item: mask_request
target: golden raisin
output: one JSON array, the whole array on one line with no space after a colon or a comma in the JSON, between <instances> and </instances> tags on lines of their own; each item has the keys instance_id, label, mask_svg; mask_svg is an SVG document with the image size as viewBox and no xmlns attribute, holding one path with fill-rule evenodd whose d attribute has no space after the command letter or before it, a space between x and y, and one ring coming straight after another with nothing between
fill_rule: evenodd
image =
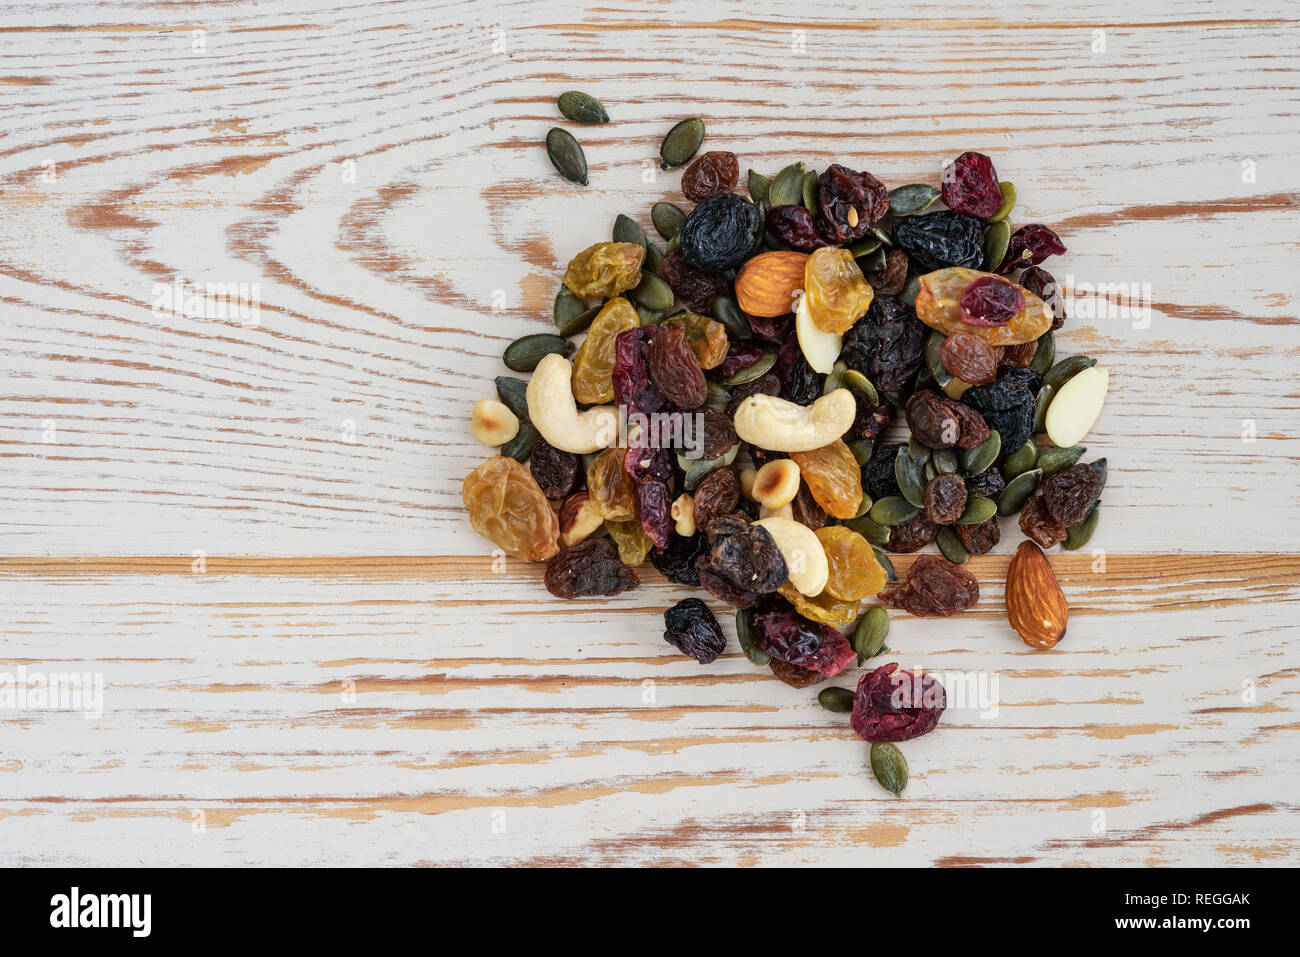
<instances>
[{"instance_id":1,"label":"golden raisin","mask_svg":"<svg viewBox=\"0 0 1300 957\"><path fill-rule=\"evenodd\" d=\"M592 245L575 256L568 264L562 282L580 299L612 298L636 286L641 280L641 268L645 253L644 247L635 243L602 242Z\"/></svg>"},{"instance_id":2,"label":"golden raisin","mask_svg":"<svg viewBox=\"0 0 1300 957\"><path fill-rule=\"evenodd\" d=\"M617 547L620 560L627 566L636 567L642 564L655 544L644 530L640 521L634 519L627 521L605 521L605 528Z\"/></svg>"},{"instance_id":3,"label":"golden raisin","mask_svg":"<svg viewBox=\"0 0 1300 957\"><path fill-rule=\"evenodd\" d=\"M835 627L845 625L857 617L858 603L841 601L826 590L812 598L802 595L791 583L787 582L778 588L778 593L793 605L796 611L805 618Z\"/></svg>"},{"instance_id":4,"label":"golden raisin","mask_svg":"<svg viewBox=\"0 0 1300 957\"><path fill-rule=\"evenodd\" d=\"M611 448L601 452L591 460L587 468L587 487L589 496L604 519L614 522L628 521L637 518L635 499L635 484L624 468L624 450Z\"/></svg>"},{"instance_id":5,"label":"golden raisin","mask_svg":"<svg viewBox=\"0 0 1300 957\"><path fill-rule=\"evenodd\" d=\"M715 368L726 359L729 349L729 342L725 326L711 318L688 311L683 311L672 317L669 322L680 325L684 328L689 343L701 368L706 370Z\"/></svg>"},{"instance_id":6,"label":"golden raisin","mask_svg":"<svg viewBox=\"0 0 1300 957\"><path fill-rule=\"evenodd\" d=\"M609 403L615 398L612 376L615 364L615 341L619 333L640 327L638 313L628 300L618 297L607 302L592 322L586 337L574 356L572 378L572 392L577 401L590 405Z\"/></svg>"},{"instance_id":7,"label":"golden raisin","mask_svg":"<svg viewBox=\"0 0 1300 957\"><path fill-rule=\"evenodd\" d=\"M861 470L850 449L842 440L838 439L828 445L808 452L792 452L788 455L799 467L803 479L816 503L827 513L837 518L847 519L856 517L862 498Z\"/></svg>"},{"instance_id":8,"label":"golden raisin","mask_svg":"<svg viewBox=\"0 0 1300 957\"><path fill-rule=\"evenodd\" d=\"M830 526L819 529L815 532L826 553L829 571L825 592L837 599L855 603L880 591L887 583L887 574L877 559L871 546L862 535L844 526Z\"/></svg>"},{"instance_id":9,"label":"golden raisin","mask_svg":"<svg viewBox=\"0 0 1300 957\"><path fill-rule=\"evenodd\" d=\"M812 253L805 264L804 291L813 324L821 331L841 335L848 331L868 310L875 293L857 265L850 250L823 246Z\"/></svg>"},{"instance_id":10,"label":"golden raisin","mask_svg":"<svg viewBox=\"0 0 1300 957\"><path fill-rule=\"evenodd\" d=\"M510 555L528 561L544 561L558 552L559 523L554 510L527 468L513 458L498 455L488 460L464 479L462 497L468 510L472 527Z\"/></svg>"}]
</instances>

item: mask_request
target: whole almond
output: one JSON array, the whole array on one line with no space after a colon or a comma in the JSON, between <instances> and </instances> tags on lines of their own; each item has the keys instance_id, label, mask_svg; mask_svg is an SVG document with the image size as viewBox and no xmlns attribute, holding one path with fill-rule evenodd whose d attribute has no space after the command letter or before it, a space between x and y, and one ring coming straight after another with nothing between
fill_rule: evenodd
<instances>
[{"instance_id":1,"label":"whole almond","mask_svg":"<svg viewBox=\"0 0 1300 957\"><path fill-rule=\"evenodd\" d=\"M735 281L736 300L744 312L759 317L775 317L793 312L795 294L803 288L805 263L809 255L796 251L767 251L752 258L742 267Z\"/></svg>"},{"instance_id":2,"label":"whole almond","mask_svg":"<svg viewBox=\"0 0 1300 957\"><path fill-rule=\"evenodd\" d=\"M1031 541L1022 541L1009 565L1006 583L1006 602L1009 621L1027 645L1037 648L1052 648L1065 636L1068 619L1068 606L1049 562L1041 548Z\"/></svg>"}]
</instances>

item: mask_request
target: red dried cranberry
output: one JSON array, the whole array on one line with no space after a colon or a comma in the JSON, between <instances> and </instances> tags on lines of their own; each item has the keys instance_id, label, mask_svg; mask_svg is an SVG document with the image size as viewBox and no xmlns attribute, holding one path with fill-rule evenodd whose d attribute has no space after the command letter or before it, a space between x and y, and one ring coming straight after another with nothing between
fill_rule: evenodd
<instances>
[{"instance_id":1,"label":"red dried cranberry","mask_svg":"<svg viewBox=\"0 0 1300 957\"><path fill-rule=\"evenodd\" d=\"M775 599L755 615L754 626L761 647L770 654L786 662L832 677L844 669L856 656L843 635L837 630L827 625L814 622L802 617L785 600Z\"/></svg>"},{"instance_id":2,"label":"red dried cranberry","mask_svg":"<svg viewBox=\"0 0 1300 957\"><path fill-rule=\"evenodd\" d=\"M783 243L799 251L810 252L828 244L819 233L812 214L802 205L782 205L772 207L768 212L766 218L766 230Z\"/></svg>"},{"instance_id":3,"label":"red dried cranberry","mask_svg":"<svg viewBox=\"0 0 1300 957\"><path fill-rule=\"evenodd\" d=\"M1020 289L1008 281L996 276L983 276L971 283L960 296L958 305L962 321L976 326L999 326L1007 323L1024 308L1024 297Z\"/></svg>"},{"instance_id":4,"label":"red dried cranberry","mask_svg":"<svg viewBox=\"0 0 1300 957\"><path fill-rule=\"evenodd\" d=\"M761 338L775 342L783 342L789 334L793 323L793 314L775 317L758 317L746 315L750 322L750 326L755 335Z\"/></svg>"},{"instance_id":5,"label":"red dried cranberry","mask_svg":"<svg viewBox=\"0 0 1300 957\"><path fill-rule=\"evenodd\" d=\"M951 209L973 217L988 218L1001 206L1002 199L998 178L990 158L978 152L968 151L957 157L955 161L944 168L941 181L941 196L944 203Z\"/></svg>"},{"instance_id":6,"label":"red dried cranberry","mask_svg":"<svg viewBox=\"0 0 1300 957\"><path fill-rule=\"evenodd\" d=\"M637 483L635 495L638 515L644 532L649 536L659 550L666 548L673 530L673 522L671 518L671 492L664 482L651 479Z\"/></svg>"},{"instance_id":7,"label":"red dried cranberry","mask_svg":"<svg viewBox=\"0 0 1300 957\"><path fill-rule=\"evenodd\" d=\"M1042 262L1051 255L1058 255L1066 252L1066 248L1054 231L1041 224L1027 224L1014 232L1010 238L1008 250L1001 266L997 271L1004 276L1015 269L1033 266Z\"/></svg>"},{"instance_id":8,"label":"red dried cranberry","mask_svg":"<svg viewBox=\"0 0 1300 957\"><path fill-rule=\"evenodd\" d=\"M649 345L660 329L656 326L645 326L619 333L615 341L615 366L612 378L617 403L625 408L628 413L639 412L649 414L658 411L664 407L666 399L650 379L649 370Z\"/></svg>"},{"instance_id":9,"label":"red dried cranberry","mask_svg":"<svg viewBox=\"0 0 1300 957\"><path fill-rule=\"evenodd\" d=\"M854 731L862 739L873 742L910 740L933 730L946 707L946 694L942 684L931 675L899 671L897 663L890 662L862 676L855 693L851 722Z\"/></svg>"},{"instance_id":10,"label":"red dried cranberry","mask_svg":"<svg viewBox=\"0 0 1300 957\"><path fill-rule=\"evenodd\" d=\"M725 359L718 367L715 374L719 379L725 379L753 365L762 356L763 350L760 346L752 342L732 341L729 345L728 353Z\"/></svg>"}]
</instances>

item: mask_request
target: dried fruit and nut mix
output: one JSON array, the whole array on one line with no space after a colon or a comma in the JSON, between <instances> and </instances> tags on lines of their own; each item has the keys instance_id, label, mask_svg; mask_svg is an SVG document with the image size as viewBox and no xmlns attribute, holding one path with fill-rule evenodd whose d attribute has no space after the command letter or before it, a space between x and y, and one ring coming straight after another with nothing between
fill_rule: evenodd
<instances>
[{"instance_id":1,"label":"dried fruit and nut mix","mask_svg":"<svg viewBox=\"0 0 1300 957\"><path fill-rule=\"evenodd\" d=\"M979 603L979 581L962 563L997 548L1014 515L1024 535L1007 575L1008 620L1029 646L1049 649L1063 638L1069 609L1042 548L1082 548L1096 527L1106 461L1080 462L1107 390L1107 372L1089 357L1056 358L1054 332L1067 321L1063 299L1041 262L1066 250L1057 234L1043 224L1010 225L1016 194L984 153L964 152L943 169L939 186L912 183L889 190L874 174L837 163L820 172L795 162L770 177L750 169L742 181L737 155L720 149L699 154L705 124L689 118L671 128L661 147L663 169L681 168L683 205L664 199L648 212L662 247L629 216L618 216L609 241L590 244L568 262L553 310L556 333L528 335L506 348L505 363L532 380L503 376L473 411L473 433L501 451L465 479L463 494L473 528L516 558L546 562L545 587L561 598L613 595L639 586L637 567L649 562L667 579L733 607L744 655L792 687L809 687L885 653L890 607L920 617L951 616ZM933 730L947 703L941 683L889 663L863 672L855 689L826 687L817 698L828 710L850 713L852 729L872 744L871 765L882 785L897 795L906 786L907 764L894 744ZM664 613L665 641L704 664L726 652L725 635L705 601L687 596ZM546 140L549 157L566 179L586 184L586 159L572 133L554 129ZM570 90L559 99L560 112L577 124L609 122L605 107L585 93ZM932 545L898 581L887 553L915 553Z\"/></svg>"}]
</instances>

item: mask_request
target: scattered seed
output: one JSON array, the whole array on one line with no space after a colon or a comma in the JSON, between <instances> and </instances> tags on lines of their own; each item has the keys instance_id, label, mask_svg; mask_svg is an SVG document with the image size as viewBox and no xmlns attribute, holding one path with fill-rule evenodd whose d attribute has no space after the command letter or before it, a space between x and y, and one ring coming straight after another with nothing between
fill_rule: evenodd
<instances>
[{"instance_id":1,"label":"scattered seed","mask_svg":"<svg viewBox=\"0 0 1300 957\"><path fill-rule=\"evenodd\" d=\"M1011 231L1008 223L1004 219L989 226L985 232L984 251L985 255L984 264L984 271L995 271L1001 264L1006 255L1009 246Z\"/></svg>"},{"instance_id":2,"label":"scattered seed","mask_svg":"<svg viewBox=\"0 0 1300 957\"><path fill-rule=\"evenodd\" d=\"M1048 331L1039 338L1036 350L1030 366L1033 370L1041 375L1045 375L1052 365L1055 353L1055 339L1052 332Z\"/></svg>"},{"instance_id":3,"label":"scattered seed","mask_svg":"<svg viewBox=\"0 0 1300 957\"><path fill-rule=\"evenodd\" d=\"M999 185L1002 197L1002 201L998 209L985 221L991 224L1005 220L1015 205L1017 197L1015 185L1008 181L1002 181Z\"/></svg>"},{"instance_id":4,"label":"scattered seed","mask_svg":"<svg viewBox=\"0 0 1300 957\"><path fill-rule=\"evenodd\" d=\"M683 484L685 491L691 491L709 474L717 469L730 464L738 453L739 443L720 456L711 460L679 458L679 465L683 466L684 475Z\"/></svg>"},{"instance_id":5,"label":"scattered seed","mask_svg":"<svg viewBox=\"0 0 1300 957\"><path fill-rule=\"evenodd\" d=\"M1104 457L1088 464L1100 478L1102 482L1102 487L1104 490L1108 476L1108 460Z\"/></svg>"},{"instance_id":6,"label":"scattered seed","mask_svg":"<svg viewBox=\"0 0 1300 957\"><path fill-rule=\"evenodd\" d=\"M839 713L846 713L852 710L854 698L854 693L848 689L836 687L831 687L823 690L818 694L818 703L826 710Z\"/></svg>"},{"instance_id":7,"label":"scattered seed","mask_svg":"<svg viewBox=\"0 0 1300 957\"><path fill-rule=\"evenodd\" d=\"M662 142L660 151L662 168L666 170L684 165L694 156L702 143L705 133L704 122L698 118L690 118L679 122L670 130Z\"/></svg>"},{"instance_id":8,"label":"scattered seed","mask_svg":"<svg viewBox=\"0 0 1300 957\"><path fill-rule=\"evenodd\" d=\"M1074 465L1086 450L1084 446L1073 446L1066 448L1053 447L1044 449L1040 454L1036 464L1042 470L1044 479Z\"/></svg>"},{"instance_id":9,"label":"scattered seed","mask_svg":"<svg viewBox=\"0 0 1300 957\"><path fill-rule=\"evenodd\" d=\"M933 456L924 464L924 476L927 483L937 477L939 473L937 468L934 463Z\"/></svg>"},{"instance_id":10,"label":"scattered seed","mask_svg":"<svg viewBox=\"0 0 1300 957\"><path fill-rule=\"evenodd\" d=\"M968 497L965 509L956 524L977 524L992 518L997 512L997 504L991 499L980 496L973 495Z\"/></svg>"},{"instance_id":11,"label":"scattered seed","mask_svg":"<svg viewBox=\"0 0 1300 957\"><path fill-rule=\"evenodd\" d=\"M949 448L934 451L931 461L933 461L937 474L950 474L958 471L958 461L955 449Z\"/></svg>"},{"instance_id":12,"label":"scattered seed","mask_svg":"<svg viewBox=\"0 0 1300 957\"><path fill-rule=\"evenodd\" d=\"M521 420L518 433L512 440L501 447L500 454L514 459L520 462L524 462L529 458L539 436L538 430L529 422Z\"/></svg>"},{"instance_id":13,"label":"scattered seed","mask_svg":"<svg viewBox=\"0 0 1300 957\"><path fill-rule=\"evenodd\" d=\"M546 139L546 149L548 157L555 168L566 179L581 185L588 185L588 168L584 153L576 138L566 130L559 128L552 128L548 133Z\"/></svg>"},{"instance_id":14,"label":"scattered seed","mask_svg":"<svg viewBox=\"0 0 1300 957\"><path fill-rule=\"evenodd\" d=\"M522 337L509 344L503 354L504 364L515 372L532 372L544 356L556 352L567 358L575 349L574 344L558 335L539 333Z\"/></svg>"},{"instance_id":15,"label":"scattered seed","mask_svg":"<svg viewBox=\"0 0 1300 957\"><path fill-rule=\"evenodd\" d=\"M847 370L847 364L841 360L834 363L831 372L827 374L823 387L823 395L828 394L842 387L845 373Z\"/></svg>"},{"instance_id":16,"label":"scattered seed","mask_svg":"<svg viewBox=\"0 0 1300 957\"><path fill-rule=\"evenodd\" d=\"M717 411L723 411L730 400L730 392L717 383L710 380L707 384L707 392L705 405Z\"/></svg>"},{"instance_id":17,"label":"scattered seed","mask_svg":"<svg viewBox=\"0 0 1300 957\"><path fill-rule=\"evenodd\" d=\"M769 664L771 656L760 647L753 629L754 613L752 609L738 609L736 613L736 629L738 641L743 652L748 660L757 667L765 667Z\"/></svg>"},{"instance_id":18,"label":"scattered seed","mask_svg":"<svg viewBox=\"0 0 1300 957\"><path fill-rule=\"evenodd\" d=\"M877 238L884 247L892 248L896 245L889 233L878 227L871 227L870 234Z\"/></svg>"},{"instance_id":19,"label":"scattered seed","mask_svg":"<svg viewBox=\"0 0 1300 957\"><path fill-rule=\"evenodd\" d=\"M652 223L663 239L670 240L677 236L686 218L686 213L673 203L662 201L654 204L651 210Z\"/></svg>"},{"instance_id":20,"label":"scattered seed","mask_svg":"<svg viewBox=\"0 0 1300 957\"><path fill-rule=\"evenodd\" d=\"M603 307L598 305L584 311L562 326L557 329L559 335L566 337L572 336L587 329Z\"/></svg>"},{"instance_id":21,"label":"scattered seed","mask_svg":"<svg viewBox=\"0 0 1300 957\"><path fill-rule=\"evenodd\" d=\"M902 753L893 742L876 742L871 745L870 754L870 765L874 776L883 788L897 797L901 796L908 783L908 766Z\"/></svg>"},{"instance_id":22,"label":"scattered seed","mask_svg":"<svg viewBox=\"0 0 1300 957\"><path fill-rule=\"evenodd\" d=\"M803 193L804 168L802 162L796 162L782 169L771 183L768 198L772 206L791 205L798 205L802 203Z\"/></svg>"},{"instance_id":23,"label":"scattered seed","mask_svg":"<svg viewBox=\"0 0 1300 957\"><path fill-rule=\"evenodd\" d=\"M1053 365L1044 376L1043 383L1058 391L1067 381L1085 369L1095 366L1097 361L1094 357L1082 355L1074 355L1061 360Z\"/></svg>"},{"instance_id":24,"label":"scattered seed","mask_svg":"<svg viewBox=\"0 0 1300 957\"><path fill-rule=\"evenodd\" d=\"M881 606L871 606L857 624L852 634L850 643L852 648L858 655L858 665L880 653L890 629L890 620L886 609Z\"/></svg>"},{"instance_id":25,"label":"scattered seed","mask_svg":"<svg viewBox=\"0 0 1300 957\"><path fill-rule=\"evenodd\" d=\"M1019 475L1008 483L998 500L997 507L998 515L1007 516L1018 513L1031 494L1036 490L1042 475L1042 471L1038 469L1032 469Z\"/></svg>"},{"instance_id":26,"label":"scattered seed","mask_svg":"<svg viewBox=\"0 0 1300 957\"><path fill-rule=\"evenodd\" d=\"M1099 523L1099 511L1101 500L1097 499L1079 522L1067 528L1067 536L1062 548L1066 550L1077 550L1085 546L1091 539Z\"/></svg>"},{"instance_id":27,"label":"scattered seed","mask_svg":"<svg viewBox=\"0 0 1300 957\"><path fill-rule=\"evenodd\" d=\"M642 267L644 271L650 271L656 275L660 275L660 268L664 253L653 241L647 240L646 249L646 255Z\"/></svg>"},{"instance_id":28,"label":"scattered seed","mask_svg":"<svg viewBox=\"0 0 1300 957\"><path fill-rule=\"evenodd\" d=\"M501 402L514 413L521 423L530 421L526 397L527 383L521 380L505 376L500 376L495 379L496 391Z\"/></svg>"},{"instance_id":29,"label":"scattered seed","mask_svg":"<svg viewBox=\"0 0 1300 957\"><path fill-rule=\"evenodd\" d=\"M967 477L973 477L982 473L992 466L1001 453L1001 436L997 430L990 430L990 437L973 450L962 450L959 456L963 474Z\"/></svg>"},{"instance_id":30,"label":"scattered seed","mask_svg":"<svg viewBox=\"0 0 1300 957\"><path fill-rule=\"evenodd\" d=\"M588 309L584 301L577 297L566 286L562 285L555 297L553 304L553 320L555 325L560 328L571 322Z\"/></svg>"},{"instance_id":31,"label":"scattered seed","mask_svg":"<svg viewBox=\"0 0 1300 957\"><path fill-rule=\"evenodd\" d=\"M858 518L865 517L874 503L870 495L864 492L857 510L854 517Z\"/></svg>"},{"instance_id":32,"label":"scattered seed","mask_svg":"<svg viewBox=\"0 0 1300 957\"><path fill-rule=\"evenodd\" d=\"M714 318L725 326L730 339L747 339L752 337L752 331L748 319L734 298L729 296L716 296L713 302Z\"/></svg>"},{"instance_id":33,"label":"scattered seed","mask_svg":"<svg viewBox=\"0 0 1300 957\"><path fill-rule=\"evenodd\" d=\"M940 552L951 562L955 564L964 564L970 557L960 539L950 526L944 526L939 529L935 540Z\"/></svg>"},{"instance_id":34,"label":"scattered seed","mask_svg":"<svg viewBox=\"0 0 1300 957\"><path fill-rule=\"evenodd\" d=\"M1037 460L1037 447L1031 439L1006 459L1002 468L1002 473L1005 480L1009 482L1014 478L1034 467Z\"/></svg>"},{"instance_id":35,"label":"scattered seed","mask_svg":"<svg viewBox=\"0 0 1300 957\"><path fill-rule=\"evenodd\" d=\"M751 199L756 203L768 201L771 182L769 178L751 169L748 173L747 185Z\"/></svg>"},{"instance_id":36,"label":"scattered seed","mask_svg":"<svg viewBox=\"0 0 1300 957\"><path fill-rule=\"evenodd\" d=\"M931 454L931 450L920 442L915 436L909 438L908 446L908 451L913 460L919 464L923 464L929 461Z\"/></svg>"},{"instance_id":37,"label":"scattered seed","mask_svg":"<svg viewBox=\"0 0 1300 957\"><path fill-rule=\"evenodd\" d=\"M920 290L920 279L919 275L913 275L908 280L903 290L899 295L899 300L909 307L913 307Z\"/></svg>"},{"instance_id":38,"label":"scattered seed","mask_svg":"<svg viewBox=\"0 0 1300 957\"><path fill-rule=\"evenodd\" d=\"M861 258L858 264L860 269L865 273L874 272L878 272L884 269L886 265L886 256L884 248L878 247L872 252Z\"/></svg>"},{"instance_id":39,"label":"scattered seed","mask_svg":"<svg viewBox=\"0 0 1300 957\"><path fill-rule=\"evenodd\" d=\"M904 499L913 506L920 508L924 506L924 465L915 461L905 448L900 447L896 456L894 468L895 478Z\"/></svg>"},{"instance_id":40,"label":"scattered seed","mask_svg":"<svg viewBox=\"0 0 1300 957\"><path fill-rule=\"evenodd\" d=\"M875 502L869 513L870 519L880 524L890 526L900 524L914 517L920 512L920 508L913 505L900 495L885 497Z\"/></svg>"},{"instance_id":41,"label":"scattered seed","mask_svg":"<svg viewBox=\"0 0 1300 957\"><path fill-rule=\"evenodd\" d=\"M752 381L758 378L770 370L776 361L776 353L772 350L765 350L758 360L752 365L735 373L731 376L721 381L724 386L733 386Z\"/></svg>"},{"instance_id":42,"label":"scattered seed","mask_svg":"<svg viewBox=\"0 0 1300 957\"><path fill-rule=\"evenodd\" d=\"M557 103L560 112L571 121L584 124L600 124L608 122L609 118L605 109L601 103L590 95L580 91L567 91L559 96Z\"/></svg>"},{"instance_id":43,"label":"scattered seed","mask_svg":"<svg viewBox=\"0 0 1300 957\"><path fill-rule=\"evenodd\" d=\"M882 246L881 241L873 236L861 240L849 247L851 254L855 259L863 257L875 252Z\"/></svg>"},{"instance_id":44,"label":"scattered seed","mask_svg":"<svg viewBox=\"0 0 1300 957\"><path fill-rule=\"evenodd\" d=\"M671 308L675 300L672 288L661 278L653 273L643 272L640 283L632 290L628 294L633 301L649 310L656 311L663 311Z\"/></svg>"},{"instance_id":45,"label":"scattered seed","mask_svg":"<svg viewBox=\"0 0 1300 957\"><path fill-rule=\"evenodd\" d=\"M897 217L907 216L922 212L930 207L941 195L940 190L928 184L908 184L889 191L889 213Z\"/></svg>"},{"instance_id":46,"label":"scattered seed","mask_svg":"<svg viewBox=\"0 0 1300 957\"><path fill-rule=\"evenodd\" d=\"M867 377L859 371L854 369L847 369L842 378L842 384L853 391L859 393L872 406L879 404L879 396L875 387Z\"/></svg>"},{"instance_id":47,"label":"scattered seed","mask_svg":"<svg viewBox=\"0 0 1300 957\"><path fill-rule=\"evenodd\" d=\"M638 303L633 305L638 314L641 326L657 325L661 323L666 315L666 311L649 309Z\"/></svg>"},{"instance_id":48,"label":"scattered seed","mask_svg":"<svg viewBox=\"0 0 1300 957\"><path fill-rule=\"evenodd\" d=\"M618 214L615 219L612 234L613 241L637 244L644 249L647 244L647 237L642 228L631 218L623 214Z\"/></svg>"}]
</instances>

